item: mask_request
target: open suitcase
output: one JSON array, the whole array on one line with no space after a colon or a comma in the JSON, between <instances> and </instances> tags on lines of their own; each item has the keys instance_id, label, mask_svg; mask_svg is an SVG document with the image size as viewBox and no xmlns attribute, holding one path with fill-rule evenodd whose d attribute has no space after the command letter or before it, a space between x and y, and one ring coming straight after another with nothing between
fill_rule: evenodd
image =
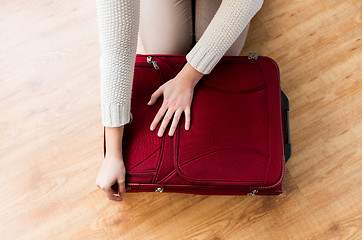
<instances>
[{"instance_id":1,"label":"open suitcase","mask_svg":"<svg viewBox=\"0 0 362 240\"><path fill-rule=\"evenodd\" d=\"M161 121L153 132L149 128L163 101L163 95L151 106L146 105L152 93L165 82L175 77L186 63L186 55L145 54L136 54L136 58L131 103L132 122L124 125L123 156L126 169L126 192L163 192L186 193L206 195L233 195L278 194L282 193L282 182L285 172L285 164L291 154L288 119L289 101L285 94L281 91L279 69L275 61L268 57L250 53L249 56L223 56L210 74L204 75L195 87L191 110L191 122L189 130L185 130L185 114L182 114L173 137L168 135L172 119L169 123L162 137L157 136ZM104 157L106 153L105 132L104 126Z\"/></svg>"}]
</instances>

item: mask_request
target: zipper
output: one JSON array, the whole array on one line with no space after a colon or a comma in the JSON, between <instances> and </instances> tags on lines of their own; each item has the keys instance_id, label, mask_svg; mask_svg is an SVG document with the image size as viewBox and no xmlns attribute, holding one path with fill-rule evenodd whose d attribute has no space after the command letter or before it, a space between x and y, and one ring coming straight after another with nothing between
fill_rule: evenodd
<instances>
[{"instance_id":1,"label":"zipper","mask_svg":"<svg viewBox=\"0 0 362 240\"><path fill-rule=\"evenodd\" d=\"M152 56L147 56L147 63L152 64L155 69L158 70L159 68L157 62L154 60L152 60Z\"/></svg>"},{"instance_id":2,"label":"zipper","mask_svg":"<svg viewBox=\"0 0 362 240\"><path fill-rule=\"evenodd\" d=\"M142 61L144 60L135 63L135 67L139 67L152 68L156 69L159 75L160 82L161 86L163 83L162 79L163 81L162 73L161 69L160 69L155 57L148 55L147 54L146 60L147 61ZM146 55L139 55L143 57L146 56Z\"/></svg>"}]
</instances>

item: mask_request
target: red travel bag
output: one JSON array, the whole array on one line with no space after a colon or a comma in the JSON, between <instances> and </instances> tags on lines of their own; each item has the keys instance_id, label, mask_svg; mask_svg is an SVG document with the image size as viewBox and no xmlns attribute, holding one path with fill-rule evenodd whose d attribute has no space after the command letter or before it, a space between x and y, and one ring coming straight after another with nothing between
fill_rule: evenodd
<instances>
[{"instance_id":1,"label":"red travel bag","mask_svg":"<svg viewBox=\"0 0 362 240\"><path fill-rule=\"evenodd\" d=\"M131 103L132 122L124 125L123 146L123 156L126 169L126 192L167 192L209 195L233 195L278 194L282 193L282 182L285 172L285 164L291 154L288 118L289 100L281 90L279 69L275 61L270 58L252 53L247 56L223 56L210 74L204 75L195 87L191 109L191 122L189 130L185 130L185 114L182 114L173 137L167 134L173 119L169 123L162 137L158 137L157 133L162 121L162 119L154 131L149 130L151 124L163 102L163 95L151 106L147 105L152 93L167 81L175 77L187 62L186 55L144 54L136 54L136 58ZM104 158L106 153L105 132L104 126ZM117 183L111 187L118 188Z\"/></svg>"}]
</instances>

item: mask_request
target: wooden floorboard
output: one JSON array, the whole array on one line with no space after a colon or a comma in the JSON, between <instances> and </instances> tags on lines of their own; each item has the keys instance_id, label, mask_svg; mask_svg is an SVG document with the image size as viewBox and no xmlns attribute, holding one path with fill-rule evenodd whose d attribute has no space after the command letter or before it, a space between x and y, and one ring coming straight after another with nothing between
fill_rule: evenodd
<instances>
[{"instance_id":1,"label":"wooden floorboard","mask_svg":"<svg viewBox=\"0 0 362 240\"><path fill-rule=\"evenodd\" d=\"M362 239L362 176L362 123L361 14L362 2L357 0L299 1L265 0L262 8L253 19L242 55L254 52L273 58L279 64L282 89L290 99L290 127L293 152L286 166L286 174L283 184L283 194L276 196L210 196L169 193L127 193L123 202L110 201L95 184L95 178L103 159L103 127L101 123L99 84L99 49L95 1L2 0L0 10L0 115L0 181L0 239L158 239L204 239L217 240L232 239ZM142 44L139 40L137 52L143 53Z\"/></svg>"}]
</instances>

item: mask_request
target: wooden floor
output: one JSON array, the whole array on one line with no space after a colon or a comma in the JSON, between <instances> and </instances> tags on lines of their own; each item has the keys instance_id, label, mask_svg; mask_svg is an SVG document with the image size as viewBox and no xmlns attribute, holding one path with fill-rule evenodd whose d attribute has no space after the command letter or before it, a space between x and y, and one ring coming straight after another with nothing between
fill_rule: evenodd
<instances>
[{"instance_id":1,"label":"wooden floor","mask_svg":"<svg viewBox=\"0 0 362 240\"><path fill-rule=\"evenodd\" d=\"M103 127L101 123L99 83L99 49L95 1L2 0L0 10L0 116L0 193L0 238L8 240L21 239L132 239L178 240L210 239L214 240L235 239L362 239L362 120L361 18L362 2L357 0L299 1L265 0L262 8L253 19L242 55L252 51L272 57L279 64L283 89L290 99L291 138L293 150L292 156L288 163L283 187L284 193L277 196L209 196L169 193L126 193L124 202L115 202L108 199L95 183L95 178L103 159Z\"/></svg>"}]
</instances>

